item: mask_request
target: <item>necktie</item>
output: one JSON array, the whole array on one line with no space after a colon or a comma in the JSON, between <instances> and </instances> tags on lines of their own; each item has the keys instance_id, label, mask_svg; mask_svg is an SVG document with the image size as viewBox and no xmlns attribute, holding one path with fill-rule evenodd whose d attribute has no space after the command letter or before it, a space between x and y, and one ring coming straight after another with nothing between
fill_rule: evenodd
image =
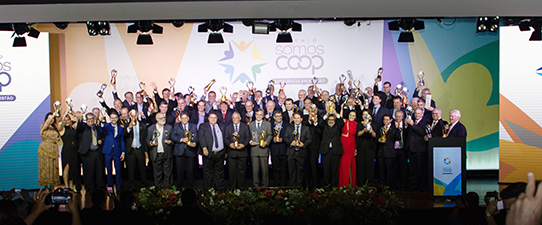
<instances>
[{"instance_id":1,"label":"necktie","mask_svg":"<svg viewBox=\"0 0 542 225\"><path fill-rule=\"evenodd\" d=\"M226 112L222 112L223 120L225 120Z\"/></svg>"},{"instance_id":2,"label":"necktie","mask_svg":"<svg viewBox=\"0 0 542 225\"><path fill-rule=\"evenodd\" d=\"M136 148L140 148L141 146L139 138L140 138L139 133L139 127L137 123L136 126L133 127L134 131L135 141L136 142L135 145Z\"/></svg>"},{"instance_id":3,"label":"necktie","mask_svg":"<svg viewBox=\"0 0 542 225\"><path fill-rule=\"evenodd\" d=\"M118 134L117 126L115 124L114 129L114 136L115 138Z\"/></svg>"},{"instance_id":4,"label":"necktie","mask_svg":"<svg viewBox=\"0 0 542 225\"><path fill-rule=\"evenodd\" d=\"M437 122L438 121L433 121L432 128L435 127L435 126Z\"/></svg>"},{"instance_id":5,"label":"necktie","mask_svg":"<svg viewBox=\"0 0 542 225\"><path fill-rule=\"evenodd\" d=\"M260 123L257 123L257 129L259 133L260 130Z\"/></svg>"},{"instance_id":6,"label":"necktie","mask_svg":"<svg viewBox=\"0 0 542 225\"><path fill-rule=\"evenodd\" d=\"M239 132L238 129L238 125L235 125L235 132Z\"/></svg>"},{"instance_id":7,"label":"necktie","mask_svg":"<svg viewBox=\"0 0 542 225\"><path fill-rule=\"evenodd\" d=\"M92 132L92 144L93 146L97 146L97 141L96 132L96 128L94 127L93 126L91 130Z\"/></svg>"},{"instance_id":8,"label":"necktie","mask_svg":"<svg viewBox=\"0 0 542 225\"><path fill-rule=\"evenodd\" d=\"M296 129L298 134L298 136L300 136L300 132L299 125L296 125Z\"/></svg>"},{"instance_id":9,"label":"necktie","mask_svg":"<svg viewBox=\"0 0 542 225\"><path fill-rule=\"evenodd\" d=\"M217 148L219 147L218 142L218 140L216 132L215 127L213 124L212 126L214 141L214 147Z\"/></svg>"},{"instance_id":10,"label":"necktie","mask_svg":"<svg viewBox=\"0 0 542 225\"><path fill-rule=\"evenodd\" d=\"M374 107L373 110L372 115L374 116L377 110L377 107Z\"/></svg>"}]
</instances>

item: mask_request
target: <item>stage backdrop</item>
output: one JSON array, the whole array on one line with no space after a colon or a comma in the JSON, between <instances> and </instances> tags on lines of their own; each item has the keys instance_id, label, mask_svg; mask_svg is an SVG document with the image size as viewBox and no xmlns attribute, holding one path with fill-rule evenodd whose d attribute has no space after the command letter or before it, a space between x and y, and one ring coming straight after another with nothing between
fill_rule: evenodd
<instances>
[{"instance_id":1,"label":"stage backdrop","mask_svg":"<svg viewBox=\"0 0 542 225\"><path fill-rule=\"evenodd\" d=\"M40 125L44 122L45 114L50 111L49 39L47 32L41 32L38 39L26 37L27 47L12 48L13 39L11 36L13 32L0 32L0 70L0 116L0 123L2 127L0 131L0 190L8 190L12 188L37 188L38 170L38 147L41 141L40 132Z\"/></svg>"},{"instance_id":2,"label":"stage backdrop","mask_svg":"<svg viewBox=\"0 0 542 225\"><path fill-rule=\"evenodd\" d=\"M542 64L539 59L538 55L542 50L542 43L535 41L529 41L532 31L521 32L517 27L501 27L500 34L501 51L500 68L502 72L500 95L500 118L499 122L500 134L500 167L499 182L511 182L526 181L526 172L533 172L539 178L542 173L540 162L542 158L542 112L539 106L540 100L538 92L542 83Z\"/></svg>"},{"instance_id":3,"label":"stage backdrop","mask_svg":"<svg viewBox=\"0 0 542 225\"><path fill-rule=\"evenodd\" d=\"M388 31L387 21L366 21L357 26L348 27L341 22L298 21L303 24L303 32L291 32L294 42L290 44L275 43L277 32L266 35L251 34L251 28L238 23L231 23L234 27L234 33L223 33L225 44L207 44L208 33L197 33L197 24L187 23L178 29L169 24L161 24L164 28L164 34L152 34L154 46L139 46L135 44L137 35L126 33L128 24L118 23L111 25L112 36L88 36L85 24L70 24L67 30L60 31L51 24L40 24L39 28L59 36L59 47L51 51L59 51L61 95L58 100L70 97L74 99L76 107L86 103L90 108L99 106L96 95L101 83L109 83L111 69L118 69L118 92L139 91L138 82L147 82L147 92L151 93L150 83L154 81L160 89L167 87L169 78L176 78L175 90L185 93L189 85L195 87L199 97L203 92L203 88L212 79L218 80L212 88L220 98L220 86L226 86L229 94L240 89L246 89L245 83L249 80L255 82L257 88L264 90L269 80L286 81L285 93L296 101L298 89L307 89L313 76L320 78L317 86L334 93L334 86L338 81L339 76L351 70L355 78L362 80L362 86L372 86L377 70L381 65L384 69L383 79L391 82L393 87L401 82L410 88L410 97L414 91L418 71L423 70L426 75L426 86L430 88L437 107L442 108L444 120L448 120L449 109L459 109L462 113L461 121L467 126L467 169L498 169L498 109L499 47L497 34L478 34L474 32L475 18L457 19L446 19L442 25L435 20L425 20L426 29L415 33L415 43L397 43L399 31ZM108 104L112 105L111 87L109 85L104 96Z\"/></svg>"}]
</instances>

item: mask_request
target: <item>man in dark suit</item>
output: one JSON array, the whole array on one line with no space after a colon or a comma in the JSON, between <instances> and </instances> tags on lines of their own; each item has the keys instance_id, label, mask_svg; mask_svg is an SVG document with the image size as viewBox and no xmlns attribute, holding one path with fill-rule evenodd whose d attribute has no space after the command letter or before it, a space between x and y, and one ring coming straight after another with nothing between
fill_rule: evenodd
<instances>
[{"instance_id":1,"label":"man in dark suit","mask_svg":"<svg viewBox=\"0 0 542 225\"><path fill-rule=\"evenodd\" d=\"M408 185L408 153L405 146L408 146L408 132L407 125L404 120L405 114L403 111L400 110L395 112L395 126L397 130L398 135L398 139L394 142L395 156L395 160L393 164L397 166L392 170L397 171L396 181L393 185L401 189L406 189Z\"/></svg>"},{"instance_id":2,"label":"man in dark suit","mask_svg":"<svg viewBox=\"0 0 542 225\"><path fill-rule=\"evenodd\" d=\"M405 117L404 116L406 112L405 113L405 108L402 107L402 101L401 97L397 96L396 95L393 99L393 108L390 109L389 112L392 116L395 121L396 119L396 112L398 111L402 111L403 113L403 121Z\"/></svg>"},{"instance_id":3,"label":"man in dark suit","mask_svg":"<svg viewBox=\"0 0 542 225\"><path fill-rule=\"evenodd\" d=\"M294 103L292 99L291 98L287 98L289 99L286 99L285 104L286 111L285 111L282 113L283 117L283 121L288 124L292 124L293 122L292 116L296 111L296 109L294 109Z\"/></svg>"},{"instance_id":4,"label":"man in dark suit","mask_svg":"<svg viewBox=\"0 0 542 225\"><path fill-rule=\"evenodd\" d=\"M313 141L305 147L307 150L307 156L305 160L304 169L304 180L307 187L318 187L318 177L317 173L319 153L319 142L315 140L321 139L321 134L319 129L317 129L318 122L318 118L322 116L326 112L323 110L319 110L313 102L312 100L307 97L304 102L305 108L303 111L303 126L308 127L311 134L311 138L316 141ZM311 119L312 115L315 117Z\"/></svg>"},{"instance_id":5,"label":"man in dark suit","mask_svg":"<svg viewBox=\"0 0 542 225\"><path fill-rule=\"evenodd\" d=\"M148 121L149 125L155 124L157 123L156 116L159 113L163 113L166 117L166 123L172 126L175 124L176 117L174 116L174 112L168 113L168 109L167 108L168 106L166 102L165 101L161 101L163 102L159 103L159 112L152 114Z\"/></svg>"},{"instance_id":6,"label":"man in dark suit","mask_svg":"<svg viewBox=\"0 0 542 225\"><path fill-rule=\"evenodd\" d=\"M171 114L172 113L174 108L177 107L177 103L176 98L172 98L171 95L172 94L170 89L168 88L164 88L162 91L162 99L158 93L156 84L153 82L150 83L150 84L153 89L154 96L156 104L161 104L162 101L165 101L167 104L168 105L167 110L167 114Z\"/></svg>"},{"instance_id":7,"label":"man in dark suit","mask_svg":"<svg viewBox=\"0 0 542 225\"><path fill-rule=\"evenodd\" d=\"M272 124L273 136L272 142L270 144L270 150L271 160L274 178L274 182L275 186L283 187L287 185L287 176L288 172L287 167L287 146L283 139L285 134L285 130L290 124L283 121L283 113L278 110L273 113L274 120Z\"/></svg>"},{"instance_id":8,"label":"man in dark suit","mask_svg":"<svg viewBox=\"0 0 542 225\"><path fill-rule=\"evenodd\" d=\"M320 143L319 152L321 155L321 160L324 170L324 186L329 187L337 187L338 185L339 173L338 175L340 160L341 157L344 152L341 140L341 134L344 124L344 122L339 115L335 110L329 111L329 104L333 104L335 103L330 102L327 106L328 110L327 114L320 118L318 129L320 129L322 134L322 138Z\"/></svg>"},{"instance_id":9,"label":"man in dark suit","mask_svg":"<svg viewBox=\"0 0 542 225\"><path fill-rule=\"evenodd\" d=\"M390 186L392 185L392 181L395 176L395 172L393 169L393 164L395 157L395 152L394 148L395 142L399 138L396 126L391 124L392 120L392 115L388 113L384 115L383 120L384 125L378 129L377 134L377 162L379 169L379 183L384 184Z\"/></svg>"},{"instance_id":10,"label":"man in dark suit","mask_svg":"<svg viewBox=\"0 0 542 225\"><path fill-rule=\"evenodd\" d=\"M123 135L123 128L117 123L118 119L118 114L113 112L110 116L111 123L102 124L101 131L104 135L105 140L103 145L102 152L105 157L105 162L107 170L107 175L108 185L113 186L112 161L114 161L116 176L116 186L117 190L120 190L122 178L121 174L121 170L122 166L121 161L124 161L125 155L125 145Z\"/></svg>"},{"instance_id":11,"label":"man in dark suit","mask_svg":"<svg viewBox=\"0 0 542 225\"><path fill-rule=\"evenodd\" d=\"M290 185L298 188L302 187L304 174L303 169L304 161L308 154L306 146L310 145L312 141L310 129L306 126L302 124L303 119L302 114L299 112L293 115L294 125L285 128L284 141L288 147L287 151L288 159L288 164L290 180Z\"/></svg>"},{"instance_id":12,"label":"man in dark suit","mask_svg":"<svg viewBox=\"0 0 542 225\"><path fill-rule=\"evenodd\" d=\"M427 122L425 123L430 123L432 120L432 111L427 109L425 100L420 98L417 102L417 107L422 108L423 110L423 119Z\"/></svg>"},{"instance_id":13,"label":"man in dark suit","mask_svg":"<svg viewBox=\"0 0 542 225\"><path fill-rule=\"evenodd\" d=\"M298 108L301 109L305 108L304 101L307 96L307 94L306 90L302 89L300 91L299 89L298 96L298 100L295 101L294 104L297 105Z\"/></svg>"},{"instance_id":14,"label":"man in dark suit","mask_svg":"<svg viewBox=\"0 0 542 225\"><path fill-rule=\"evenodd\" d=\"M110 108L107 104L108 103L105 103L104 99L100 97L99 100L100 103L102 107L106 108L108 114L111 114L113 112L121 113L121 109L123 108L123 104L121 100L119 99L114 100L114 108Z\"/></svg>"},{"instance_id":15,"label":"man in dark suit","mask_svg":"<svg viewBox=\"0 0 542 225\"><path fill-rule=\"evenodd\" d=\"M274 122L273 114L276 109L276 105L275 101L269 101L265 104L264 119L264 120L270 122L272 125Z\"/></svg>"},{"instance_id":16,"label":"man in dark suit","mask_svg":"<svg viewBox=\"0 0 542 225\"><path fill-rule=\"evenodd\" d=\"M142 122L138 121L137 117L132 119L135 123L128 123L128 125L125 125L124 133L125 143L125 152L126 168L128 172L128 189L134 191L139 191L140 188L146 186L147 179L146 172L146 161L148 160L147 143L147 126ZM136 184L135 174L137 170L139 172L140 180L139 179L140 184Z\"/></svg>"},{"instance_id":17,"label":"man in dark suit","mask_svg":"<svg viewBox=\"0 0 542 225\"><path fill-rule=\"evenodd\" d=\"M269 177L268 173L269 167L268 163L269 157L269 143L271 142L272 136L271 124L267 121L264 120L264 110L259 108L256 112L255 120L248 125L252 134L252 137L250 141L251 149L250 153L252 169L253 173L253 183L254 187L269 187ZM261 183L260 180L260 172L261 174Z\"/></svg>"},{"instance_id":18,"label":"man in dark suit","mask_svg":"<svg viewBox=\"0 0 542 225\"><path fill-rule=\"evenodd\" d=\"M156 113L156 119L157 123L149 126L147 134L147 143L149 146L150 157L152 161L153 165L153 170L155 185L160 188L170 188L172 185L172 162L171 162L173 153L172 152L172 142L170 136L172 132L172 126L166 123L166 117L164 113Z\"/></svg>"},{"instance_id":19,"label":"man in dark suit","mask_svg":"<svg viewBox=\"0 0 542 225\"><path fill-rule=\"evenodd\" d=\"M79 136L80 144L77 152L82 155L83 167L85 175L85 188L89 193L93 193L96 190L105 190L104 177L104 157L101 151L103 139L102 134L95 125L95 118L92 113L88 113L85 115L86 119L86 123L81 123L77 128L77 132Z\"/></svg>"},{"instance_id":20,"label":"man in dark suit","mask_svg":"<svg viewBox=\"0 0 542 225\"><path fill-rule=\"evenodd\" d=\"M380 94L376 93L373 97L372 99L373 105L369 110L373 119L372 123L375 128L379 128L383 126L383 116L389 111L386 107L381 105L381 98Z\"/></svg>"},{"instance_id":21,"label":"man in dark suit","mask_svg":"<svg viewBox=\"0 0 542 225\"><path fill-rule=\"evenodd\" d=\"M171 139L174 143L174 149L173 154L175 158L175 165L177 177L177 186L182 187L193 188L194 158L197 156L196 151L196 144L198 141L197 132L197 128L195 124L189 122L189 116L185 113L181 113L181 122L174 125L171 137ZM183 184L185 176L186 178L186 183Z\"/></svg>"},{"instance_id":22,"label":"man in dark suit","mask_svg":"<svg viewBox=\"0 0 542 225\"><path fill-rule=\"evenodd\" d=\"M417 188L422 191L427 190L427 176L426 178L427 170L427 148L426 144L424 140L426 123L423 119L423 108L417 107L415 113L415 121L412 119L406 119L405 121L409 126L409 133L408 146L410 154L410 170L411 182L412 188Z\"/></svg>"},{"instance_id":23,"label":"man in dark suit","mask_svg":"<svg viewBox=\"0 0 542 225\"><path fill-rule=\"evenodd\" d=\"M212 109L210 110L213 111L217 114L218 118L218 124L224 127L226 127L232 123L232 116L233 110L229 107L227 102L220 102L220 108L216 110Z\"/></svg>"},{"instance_id":24,"label":"man in dark suit","mask_svg":"<svg viewBox=\"0 0 542 225\"><path fill-rule=\"evenodd\" d=\"M467 132L465 127L459 120L461 116L460 110L452 109L449 114L450 122L447 138L458 137L462 138L466 138L467 134Z\"/></svg>"},{"instance_id":25,"label":"man in dark suit","mask_svg":"<svg viewBox=\"0 0 542 225\"><path fill-rule=\"evenodd\" d=\"M377 83L374 84L373 90L376 95L377 92L380 96L382 101L381 100L381 105L387 108L388 109L392 109L393 107L393 101L394 95L393 95L390 93L391 89L391 84L389 81L385 81L383 85L383 91L379 91L379 89Z\"/></svg>"},{"instance_id":26,"label":"man in dark suit","mask_svg":"<svg viewBox=\"0 0 542 225\"><path fill-rule=\"evenodd\" d=\"M224 179L224 161L227 156L224 146L224 137L223 135L225 132L223 127L217 124L217 113L211 112L208 118L209 122L201 124L198 131L198 136L200 147L199 154L202 154L203 158L203 173L204 185L206 189L213 187L216 189L221 190L225 188Z\"/></svg>"},{"instance_id":27,"label":"man in dark suit","mask_svg":"<svg viewBox=\"0 0 542 225\"><path fill-rule=\"evenodd\" d=\"M248 100L243 107L239 108L242 109L239 111L241 115L241 122L248 124L253 121L255 120L255 116L254 103L252 100Z\"/></svg>"},{"instance_id":28,"label":"man in dark suit","mask_svg":"<svg viewBox=\"0 0 542 225\"><path fill-rule=\"evenodd\" d=\"M426 96L429 95L431 95L430 90L429 88L424 88L421 93L421 96L419 96L418 92L419 94L420 83L418 83L416 88L413 94L413 98L417 98L426 100ZM434 100L432 98L431 101L429 109L431 110L436 107L436 104Z\"/></svg>"},{"instance_id":29,"label":"man in dark suit","mask_svg":"<svg viewBox=\"0 0 542 225\"><path fill-rule=\"evenodd\" d=\"M143 97L141 93L137 92L139 93L136 93L136 101L134 109L138 112L138 118L136 118L140 121L144 121L142 122L147 123L148 120L151 115L149 111L149 103L143 101Z\"/></svg>"},{"instance_id":30,"label":"man in dark suit","mask_svg":"<svg viewBox=\"0 0 542 225\"><path fill-rule=\"evenodd\" d=\"M247 163L248 151L249 142L252 138L249 127L246 123L242 123L240 113L234 112L232 116L232 124L228 125L225 129L224 136L225 144L227 151L227 163L229 171L230 188L232 189L236 188L245 189L245 176ZM237 144L236 146L234 138L237 139Z\"/></svg>"},{"instance_id":31,"label":"man in dark suit","mask_svg":"<svg viewBox=\"0 0 542 225\"><path fill-rule=\"evenodd\" d=\"M427 135L427 141L431 138L439 137L443 137L443 129L446 124L448 124L448 122L443 120L441 117L441 109L437 108L435 108L432 113L432 120L428 123L429 127L430 135Z\"/></svg>"},{"instance_id":32,"label":"man in dark suit","mask_svg":"<svg viewBox=\"0 0 542 225\"><path fill-rule=\"evenodd\" d=\"M189 106L187 108L188 114L190 118L189 122L197 125L198 129L200 125L206 122L208 122L208 118L209 114L205 112L205 101L201 100L197 102L196 108Z\"/></svg>"}]
</instances>

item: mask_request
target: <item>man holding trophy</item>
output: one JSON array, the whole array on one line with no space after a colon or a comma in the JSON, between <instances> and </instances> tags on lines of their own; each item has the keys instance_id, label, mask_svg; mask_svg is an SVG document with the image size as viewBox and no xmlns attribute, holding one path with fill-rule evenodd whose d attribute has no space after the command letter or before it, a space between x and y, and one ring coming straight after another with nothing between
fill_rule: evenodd
<instances>
[{"instance_id":1,"label":"man holding trophy","mask_svg":"<svg viewBox=\"0 0 542 225\"><path fill-rule=\"evenodd\" d=\"M391 114L388 113L384 115L383 120L384 125L381 127L377 133L377 137L378 142L377 147L377 161L379 172L379 183L384 184L390 186L392 185L392 181L395 177L395 172L393 168L395 157L395 141L401 138L396 126L391 124L393 120Z\"/></svg>"},{"instance_id":2,"label":"man holding trophy","mask_svg":"<svg viewBox=\"0 0 542 225\"><path fill-rule=\"evenodd\" d=\"M287 147L284 141L285 132L285 128L290 125L290 124L283 121L283 114L279 109L273 113L274 120L272 124L273 134L273 139L270 145L270 150L273 173L275 186L279 186L279 187L287 185L287 172L288 174L287 165Z\"/></svg>"},{"instance_id":3,"label":"man holding trophy","mask_svg":"<svg viewBox=\"0 0 542 225\"><path fill-rule=\"evenodd\" d=\"M252 134L252 140L250 141L251 149L251 161L253 173L253 183L255 187L269 187L269 182L268 170L269 166L268 164L269 154L269 148L268 144L271 143L272 136L271 123L264 120L264 111L265 110L261 109L256 110L255 120L249 124L250 130ZM260 172L262 177L262 182L260 182Z\"/></svg>"},{"instance_id":4,"label":"man holding trophy","mask_svg":"<svg viewBox=\"0 0 542 225\"><path fill-rule=\"evenodd\" d=\"M175 166L177 177L177 186L182 187L193 188L194 158L197 156L196 151L196 144L198 140L197 135L197 129L195 124L189 122L189 117L187 113L181 113L180 117L182 122L174 124L173 130L171 135L171 139L174 143L174 149L173 154L175 158ZM185 179L186 176L186 183L183 183Z\"/></svg>"},{"instance_id":5,"label":"man holding trophy","mask_svg":"<svg viewBox=\"0 0 542 225\"><path fill-rule=\"evenodd\" d=\"M166 123L166 115L163 113L156 113L156 119L157 123L149 126L147 134L147 142L149 145L149 149L150 155L153 165L154 177L155 185L160 188L170 188L172 184L172 166L171 159L173 154L171 149L172 143L170 136L172 132L172 126Z\"/></svg>"},{"instance_id":6,"label":"man holding trophy","mask_svg":"<svg viewBox=\"0 0 542 225\"><path fill-rule=\"evenodd\" d=\"M305 159L308 155L308 151L307 146L311 144L312 140L310 129L306 126L302 125L303 117L300 112L295 112L293 118L294 124L285 128L284 141L288 147L287 151L288 159L288 164L290 180L290 185L294 187L298 188L302 187L304 174L303 167Z\"/></svg>"},{"instance_id":7,"label":"man holding trophy","mask_svg":"<svg viewBox=\"0 0 542 225\"><path fill-rule=\"evenodd\" d=\"M328 102L326 106L327 112L320 120L318 127L322 134L322 139L320 143L319 152L321 154L323 169L324 167L324 186L337 187L339 183L339 166L341 157L344 151L340 135L344 125L344 122L334 108L336 103Z\"/></svg>"},{"instance_id":8,"label":"man holding trophy","mask_svg":"<svg viewBox=\"0 0 542 225\"><path fill-rule=\"evenodd\" d=\"M415 111L415 120L407 118L405 121L409 126L408 130L409 136L408 140L409 146L410 158L409 156L410 165L411 187L414 188L419 188L420 191L425 191L427 188L427 180L426 176L427 172L427 147L425 141L424 141L426 122L423 118L423 111L425 110L419 107Z\"/></svg>"},{"instance_id":9,"label":"man holding trophy","mask_svg":"<svg viewBox=\"0 0 542 225\"><path fill-rule=\"evenodd\" d=\"M245 175L247 164L248 150L249 142L251 139L251 134L249 126L245 123L242 123L240 113L234 112L232 115L232 123L225 128L224 137L226 147L228 156L227 161L229 172L230 186L232 189L236 188L245 189Z\"/></svg>"}]
</instances>

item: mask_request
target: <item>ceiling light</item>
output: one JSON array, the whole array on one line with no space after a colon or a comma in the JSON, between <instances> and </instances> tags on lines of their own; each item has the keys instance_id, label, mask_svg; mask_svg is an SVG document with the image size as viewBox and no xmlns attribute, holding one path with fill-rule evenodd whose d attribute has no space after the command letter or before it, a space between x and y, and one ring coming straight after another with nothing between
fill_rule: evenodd
<instances>
[{"instance_id":1,"label":"ceiling light","mask_svg":"<svg viewBox=\"0 0 542 225\"><path fill-rule=\"evenodd\" d=\"M12 47L27 47L26 40L23 34L27 34L27 36L35 38L38 38L40 33L39 31L32 27L28 24L24 23L12 23L14 24L10 24L11 28L8 26L2 26L1 30L14 31L14 32L11 37L15 37Z\"/></svg>"},{"instance_id":2,"label":"ceiling light","mask_svg":"<svg viewBox=\"0 0 542 225\"><path fill-rule=\"evenodd\" d=\"M143 21L138 21L133 24L128 26L127 31L129 33L136 33L139 31L141 32L138 36L136 43L138 45L153 45L153 41L151 36L150 34L151 30L153 34L162 34L163 32L163 27L156 24L153 21L147 20Z\"/></svg>"},{"instance_id":3,"label":"ceiling light","mask_svg":"<svg viewBox=\"0 0 542 225\"><path fill-rule=\"evenodd\" d=\"M220 34L221 29L224 32L229 33L233 33L233 26L229 24L224 22L224 20L209 20L204 23L199 25L198 28L198 32L203 32L212 31L209 33L208 42L206 42L210 44L219 43L224 43L224 40L221 33Z\"/></svg>"},{"instance_id":4,"label":"ceiling light","mask_svg":"<svg viewBox=\"0 0 542 225\"><path fill-rule=\"evenodd\" d=\"M388 22L388 29L391 31L397 31L402 30L399 36L398 41L399 42L414 42L414 39L412 31L415 30L421 30L425 29L425 25L424 21L420 21L415 18L402 18L395 21L392 21Z\"/></svg>"},{"instance_id":5,"label":"ceiling light","mask_svg":"<svg viewBox=\"0 0 542 225\"><path fill-rule=\"evenodd\" d=\"M69 23L70 22L55 22L54 24L58 29L63 30L67 28Z\"/></svg>"},{"instance_id":6,"label":"ceiling light","mask_svg":"<svg viewBox=\"0 0 542 225\"><path fill-rule=\"evenodd\" d=\"M270 24L270 30L273 31L279 30L280 31L278 35L277 34L277 38L276 42L279 43L291 43L294 41L293 40L289 31L290 29L293 31L302 31L302 25L299 23L293 21L295 20L287 19L276 19L274 23Z\"/></svg>"},{"instance_id":7,"label":"ceiling light","mask_svg":"<svg viewBox=\"0 0 542 225\"><path fill-rule=\"evenodd\" d=\"M484 17L479 17L477 18L476 27L476 32L487 32L485 31L494 32L498 32L499 26L499 20L500 22L499 16L492 17L482 16Z\"/></svg>"},{"instance_id":8,"label":"ceiling light","mask_svg":"<svg viewBox=\"0 0 542 225\"><path fill-rule=\"evenodd\" d=\"M92 36L103 35L101 36L110 35L110 26L109 22L105 21L87 21L87 30L89 35Z\"/></svg>"}]
</instances>

